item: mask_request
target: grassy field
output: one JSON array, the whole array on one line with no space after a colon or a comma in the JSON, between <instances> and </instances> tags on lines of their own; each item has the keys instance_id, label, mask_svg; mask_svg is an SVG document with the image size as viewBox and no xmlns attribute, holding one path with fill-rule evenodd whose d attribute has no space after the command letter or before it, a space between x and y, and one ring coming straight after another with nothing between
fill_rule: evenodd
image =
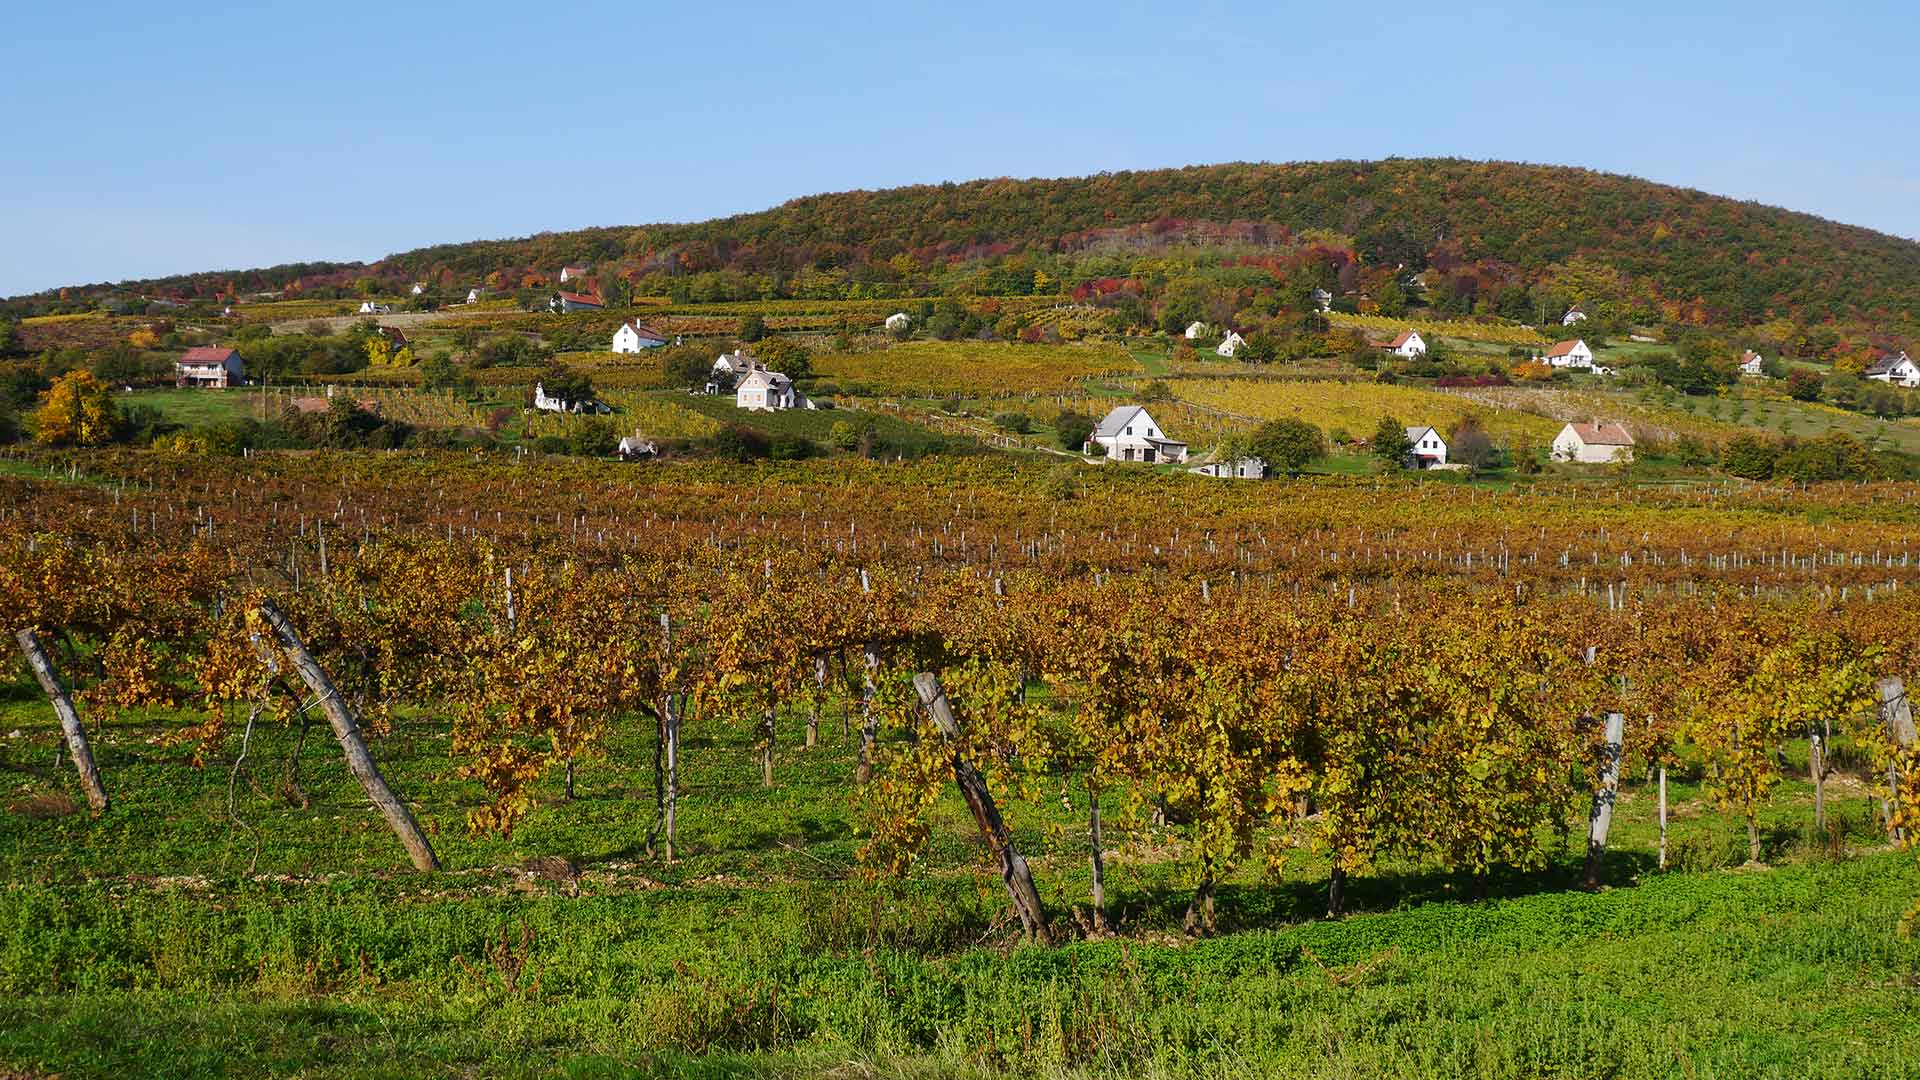
<instances>
[{"instance_id":1,"label":"grassy field","mask_svg":"<svg viewBox=\"0 0 1920 1080\"><path fill-rule=\"evenodd\" d=\"M52 770L56 730L46 707L17 672L0 694L0 760L13 786L0 820L0 1062L26 1076L701 1076L1904 1077L1920 1069L1920 946L1894 929L1920 884L1911 856L1884 853L1863 787L1836 784L1833 833L1810 837L1805 785L1786 782L1765 811L1766 867L1743 867L1744 837L1684 779L1673 786L1675 871L1654 871L1648 790L1631 782L1622 801L1605 892L1574 891L1575 851L1539 874L1496 876L1488 901L1466 902L1468 882L1418 866L1393 866L1354 884L1356 915L1322 920L1324 859L1286 844L1277 874L1246 866L1222 888L1223 936L1194 942L1177 933L1190 876L1178 835L1110 806L1109 890L1120 933L1045 949L1017 945L993 871L957 796L942 796L928 853L905 882L867 882L853 866L862 812L837 704L828 710L819 747L800 747L796 716L783 719L774 788L762 788L750 732L710 725L688 735L681 862L669 868L644 853L652 811L645 725L623 724L603 756L584 763L571 803L550 777L532 814L511 839L470 837L460 824L478 789L451 773L444 721L411 715L374 747L391 780L415 805L449 869L430 878L405 872L391 837L371 818L323 731L299 754L303 806L285 783L295 739L278 725L259 730L237 771L234 745L199 769L155 740L189 717L142 716L109 722L94 744L117 804L102 820L75 813L71 774ZM1002 802L1050 907L1065 927L1088 887L1075 812L1050 788Z\"/></svg>"}]
</instances>

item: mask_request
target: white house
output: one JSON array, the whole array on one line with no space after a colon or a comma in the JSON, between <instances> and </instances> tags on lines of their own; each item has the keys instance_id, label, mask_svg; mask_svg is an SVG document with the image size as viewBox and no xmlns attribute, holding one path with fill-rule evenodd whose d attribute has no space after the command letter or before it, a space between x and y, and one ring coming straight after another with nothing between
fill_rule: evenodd
<instances>
[{"instance_id":1,"label":"white house","mask_svg":"<svg viewBox=\"0 0 1920 1080\"><path fill-rule=\"evenodd\" d=\"M534 398L534 406L537 410L567 413L611 413L610 407L593 399L574 401L546 395L542 384L536 383Z\"/></svg>"},{"instance_id":2,"label":"white house","mask_svg":"<svg viewBox=\"0 0 1920 1080\"><path fill-rule=\"evenodd\" d=\"M464 303L473 304L480 302L482 297L482 290L478 287L470 289Z\"/></svg>"},{"instance_id":3,"label":"white house","mask_svg":"<svg viewBox=\"0 0 1920 1080\"><path fill-rule=\"evenodd\" d=\"M1761 355L1754 351L1748 349L1742 356L1739 365L1740 375L1754 377L1764 376L1764 361Z\"/></svg>"},{"instance_id":4,"label":"white house","mask_svg":"<svg viewBox=\"0 0 1920 1080\"><path fill-rule=\"evenodd\" d=\"M1543 356L1536 359L1553 367L1589 370L1593 367L1594 356L1591 350L1583 340L1567 340L1556 343Z\"/></svg>"},{"instance_id":5,"label":"white house","mask_svg":"<svg viewBox=\"0 0 1920 1080\"><path fill-rule=\"evenodd\" d=\"M1588 318L1580 304L1576 304L1567 311L1562 320L1562 326L1572 326Z\"/></svg>"},{"instance_id":6,"label":"white house","mask_svg":"<svg viewBox=\"0 0 1920 1080\"><path fill-rule=\"evenodd\" d=\"M202 346L188 349L176 363L176 381L178 386L224 388L236 385L243 381L244 369L242 357L234 349Z\"/></svg>"},{"instance_id":7,"label":"white house","mask_svg":"<svg viewBox=\"0 0 1920 1080\"><path fill-rule=\"evenodd\" d=\"M903 331L911 326L911 317L903 312L897 312L884 319L884 329L891 334Z\"/></svg>"},{"instance_id":8,"label":"white house","mask_svg":"<svg viewBox=\"0 0 1920 1080\"><path fill-rule=\"evenodd\" d=\"M768 411L786 409L814 409L814 404L794 388L787 375L755 366L736 386L736 404L738 408L759 411Z\"/></svg>"},{"instance_id":9,"label":"white house","mask_svg":"<svg viewBox=\"0 0 1920 1080\"><path fill-rule=\"evenodd\" d=\"M1199 339L1207 333L1208 327L1204 322L1196 321L1188 325L1184 332L1185 339L1190 341Z\"/></svg>"},{"instance_id":10,"label":"white house","mask_svg":"<svg viewBox=\"0 0 1920 1080\"><path fill-rule=\"evenodd\" d=\"M1126 461L1181 463L1187 459L1187 444L1169 439L1143 407L1135 405L1115 407L1100 421L1083 449L1090 454L1095 446L1103 448L1109 460Z\"/></svg>"},{"instance_id":11,"label":"white house","mask_svg":"<svg viewBox=\"0 0 1920 1080\"><path fill-rule=\"evenodd\" d=\"M1225 338L1215 350L1218 356L1232 358L1239 349L1245 345L1245 340L1237 332L1229 330Z\"/></svg>"},{"instance_id":12,"label":"white house","mask_svg":"<svg viewBox=\"0 0 1920 1080\"><path fill-rule=\"evenodd\" d=\"M554 313L562 313L580 311L597 311L603 308L602 302L595 297L563 291L558 291L550 302L549 307Z\"/></svg>"},{"instance_id":13,"label":"white house","mask_svg":"<svg viewBox=\"0 0 1920 1080\"><path fill-rule=\"evenodd\" d=\"M1884 356L1868 364L1863 371L1866 378L1908 388L1920 387L1920 366L1910 359L1904 350L1896 354Z\"/></svg>"},{"instance_id":14,"label":"white house","mask_svg":"<svg viewBox=\"0 0 1920 1080\"><path fill-rule=\"evenodd\" d=\"M424 294L426 290L426 283L415 282L410 289L410 295L415 296L419 296Z\"/></svg>"},{"instance_id":15,"label":"white house","mask_svg":"<svg viewBox=\"0 0 1920 1080\"><path fill-rule=\"evenodd\" d=\"M1310 301L1319 312L1326 313L1331 311L1332 294L1325 289L1317 288L1310 293Z\"/></svg>"},{"instance_id":16,"label":"white house","mask_svg":"<svg viewBox=\"0 0 1920 1080\"><path fill-rule=\"evenodd\" d=\"M369 301L363 301L358 310L358 314L365 315L380 315L389 314L393 311L391 305L379 304Z\"/></svg>"},{"instance_id":17,"label":"white house","mask_svg":"<svg viewBox=\"0 0 1920 1080\"><path fill-rule=\"evenodd\" d=\"M667 340L664 335L646 326L634 318L623 322L613 336L611 351L615 353L636 354L648 348L664 345Z\"/></svg>"},{"instance_id":18,"label":"white house","mask_svg":"<svg viewBox=\"0 0 1920 1080\"><path fill-rule=\"evenodd\" d=\"M1267 464L1262 458L1249 456L1232 461L1214 461L1195 467L1189 471L1197 474L1214 477L1257 480L1264 479L1267 469Z\"/></svg>"},{"instance_id":19,"label":"white house","mask_svg":"<svg viewBox=\"0 0 1920 1080\"><path fill-rule=\"evenodd\" d=\"M564 284L570 281L582 278L588 272L582 267L569 266L563 267L559 275L559 282Z\"/></svg>"},{"instance_id":20,"label":"white house","mask_svg":"<svg viewBox=\"0 0 1920 1080\"><path fill-rule=\"evenodd\" d=\"M619 458L624 461L642 457L651 457L656 455L658 451L656 443L637 433L622 438L617 446L616 453Z\"/></svg>"},{"instance_id":21,"label":"white house","mask_svg":"<svg viewBox=\"0 0 1920 1080\"><path fill-rule=\"evenodd\" d=\"M1423 338L1415 330L1408 330L1399 334L1396 338L1382 346L1395 355L1407 359L1413 359L1425 355L1428 350Z\"/></svg>"},{"instance_id":22,"label":"white house","mask_svg":"<svg viewBox=\"0 0 1920 1080\"><path fill-rule=\"evenodd\" d=\"M1633 460L1634 439L1621 424L1611 422L1568 423L1554 439L1551 448L1552 460L1588 464L1604 464L1618 461L1629 462Z\"/></svg>"},{"instance_id":23,"label":"white house","mask_svg":"<svg viewBox=\"0 0 1920 1080\"><path fill-rule=\"evenodd\" d=\"M1406 465L1411 468L1426 469L1447 465L1447 447L1441 434L1431 426L1405 428L1405 433L1409 446L1406 458Z\"/></svg>"}]
</instances>

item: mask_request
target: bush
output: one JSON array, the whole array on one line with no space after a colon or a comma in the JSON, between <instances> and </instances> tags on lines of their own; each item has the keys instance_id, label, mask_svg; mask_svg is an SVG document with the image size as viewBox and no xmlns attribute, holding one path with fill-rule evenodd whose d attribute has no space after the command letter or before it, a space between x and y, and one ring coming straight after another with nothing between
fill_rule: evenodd
<instances>
[{"instance_id":1,"label":"bush","mask_svg":"<svg viewBox=\"0 0 1920 1080\"><path fill-rule=\"evenodd\" d=\"M1063 412L1055 419L1054 426L1058 444L1063 450L1078 451L1085 445L1097 425L1092 417L1075 412Z\"/></svg>"},{"instance_id":2,"label":"bush","mask_svg":"<svg viewBox=\"0 0 1920 1080\"><path fill-rule=\"evenodd\" d=\"M707 448L717 456L738 461L747 461L768 457L771 451L771 444L765 435L752 429L734 425L723 430L707 440Z\"/></svg>"},{"instance_id":3,"label":"bush","mask_svg":"<svg viewBox=\"0 0 1920 1080\"><path fill-rule=\"evenodd\" d=\"M1823 380L1817 372L1804 368L1796 368L1787 376L1785 389L1789 396L1798 401L1809 402L1817 401L1821 394Z\"/></svg>"},{"instance_id":4,"label":"bush","mask_svg":"<svg viewBox=\"0 0 1920 1080\"><path fill-rule=\"evenodd\" d=\"M1779 448L1773 441L1754 434L1743 434L1730 439L1722 448L1719 462L1722 470L1737 477L1752 480L1766 480L1772 477Z\"/></svg>"},{"instance_id":5,"label":"bush","mask_svg":"<svg viewBox=\"0 0 1920 1080\"><path fill-rule=\"evenodd\" d=\"M1016 434L1026 434L1032 432L1032 420L1025 412L1016 412L997 413L994 418L994 423L1000 430Z\"/></svg>"},{"instance_id":6,"label":"bush","mask_svg":"<svg viewBox=\"0 0 1920 1080\"><path fill-rule=\"evenodd\" d=\"M785 434L774 437L769 448L769 454L772 459L778 461L801 460L819 455L821 449L810 440L798 435Z\"/></svg>"},{"instance_id":7,"label":"bush","mask_svg":"<svg viewBox=\"0 0 1920 1080\"><path fill-rule=\"evenodd\" d=\"M1267 422L1256 429L1249 442L1252 453L1266 461L1270 467L1296 473L1308 463L1327 454L1327 442L1320 429L1303 420L1291 417Z\"/></svg>"}]
</instances>

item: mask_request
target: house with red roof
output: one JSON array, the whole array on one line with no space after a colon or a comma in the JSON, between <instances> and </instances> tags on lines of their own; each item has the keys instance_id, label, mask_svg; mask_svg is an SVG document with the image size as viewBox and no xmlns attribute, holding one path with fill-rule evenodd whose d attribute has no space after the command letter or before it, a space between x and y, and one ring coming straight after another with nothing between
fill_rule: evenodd
<instances>
[{"instance_id":1,"label":"house with red roof","mask_svg":"<svg viewBox=\"0 0 1920 1080\"><path fill-rule=\"evenodd\" d=\"M1561 341L1555 344L1541 357L1535 359L1556 368L1567 368L1583 370L1591 370L1594 365L1594 353L1583 340L1576 340Z\"/></svg>"},{"instance_id":2,"label":"house with red roof","mask_svg":"<svg viewBox=\"0 0 1920 1080\"><path fill-rule=\"evenodd\" d=\"M176 382L179 387L200 387L225 388L241 384L244 380L244 366L242 357L235 349L221 347L202 346L189 349L176 362Z\"/></svg>"},{"instance_id":3,"label":"house with red roof","mask_svg":"<svg viewBox=\"0 0 1920 1080\"><path fill-rule=\"evenodd\" d=\"M1595 421L1591 423L1567 423L1555 438L1551 447L1551 457L1557 461L1591 464L1633 461L1634 439L1624 426L1616 422Z\"/></svg>"},{"instance_id":4,"label":"house with red roof","mask_svg":"<svg viewBox=\"0 0 1920 1080\"><path fill-rule=\"evenodd\" d=\"M557 313L580 311L601 311L604 303L597 297L563 291L558 291L549 305L551 310Z\"/></svg>"},{"instance_id":5,"label":"house with red roof","mask_svg":"<svg viewBox=\"0 0 1920 1080\"><path fill-rule=\"evenodd\" d=\"M1408 330L1401 333L1389 342L1379 343L1380 347L1404 359L1414 359L1425 355L1429 348L1417 331Z\"/></svg>"}]
</instances>

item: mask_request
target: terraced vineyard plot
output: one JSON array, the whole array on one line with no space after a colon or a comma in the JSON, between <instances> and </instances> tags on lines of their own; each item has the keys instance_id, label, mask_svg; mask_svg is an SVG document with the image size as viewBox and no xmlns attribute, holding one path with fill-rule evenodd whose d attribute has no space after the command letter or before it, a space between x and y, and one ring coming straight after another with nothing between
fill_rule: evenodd
<instances>
[{"instance_id":1,"label":"terraced vineyard plot","mask_svg":"<svg viewBox=\"0 0 1920 1080\"><path fill-rule=\"evenodd\" d=\"M1170 382L1176 396L1183 401L1260 421L1293 417L1304 420L1330 432L1338 428L1359 439L1369 438L1382 417L1391 416L1407 425L1431 425L1444 431L1464 415L1475 414L1494 438L1516 438L1544 444L1560 429L1560 422L1512 409L1491 407L1447 391L1374 382L1310 381L1267 379L1180 378Z\"/></svg>"},{"instance_id":2,"label":"terraced vineyard plot","mask_svg":"<svg viewBox=\"0 0 1920 1080\"><path fill-rule=\"evenodd\" d=\"M815 372L822 378L846 384L858 383L880 392L918 396L994 396L1067 391L1090 377L1140 373L1139 363L1118 345L1030 345L994 342L956 342L914 341L864 353L827 355L814 360Z\"/></svg>"}]
</instances>

